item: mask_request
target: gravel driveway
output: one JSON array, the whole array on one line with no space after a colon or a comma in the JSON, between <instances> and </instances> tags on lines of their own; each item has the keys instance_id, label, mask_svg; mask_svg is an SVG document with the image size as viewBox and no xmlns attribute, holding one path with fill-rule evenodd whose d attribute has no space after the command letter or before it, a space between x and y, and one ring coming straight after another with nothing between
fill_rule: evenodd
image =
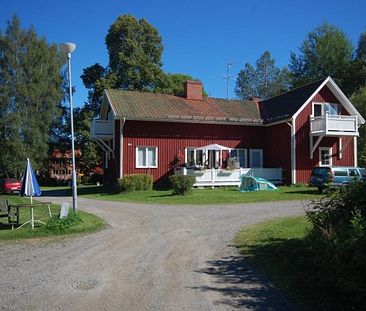
<instances>
[{"instance_id":1,"label":"gravel driveway","mask_svg":"<svg viewBox=\"0 0 366 311\"><path fill-rule=\"evenodd\" d=\"M159 206L99 201L79 198L79 208L97 215L107 220L110 225L107 229L94 234L52 242L35 240L13 244L0 244L1 267L0 300L2 310L221 310L297 310L285 294L272 286L243 260L232 246L233 238L242 225L247 225L278 217L303 214L303 204L299 202L283 202L222 206ZM70 198L54 198L43 198L56 202L66 201Z\"/></svg>"}]
</instances>

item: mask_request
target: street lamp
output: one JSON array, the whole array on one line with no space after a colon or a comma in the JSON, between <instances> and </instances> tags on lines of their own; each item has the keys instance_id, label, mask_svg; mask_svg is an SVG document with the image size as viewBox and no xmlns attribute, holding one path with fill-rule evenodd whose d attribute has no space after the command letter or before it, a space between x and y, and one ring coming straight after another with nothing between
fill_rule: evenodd
<instances>
[{"instance_id":1,"label":"street lamp","mask_svg":"<svg viewBox=\"0 0 366 311\"><path fill-rule=\"evenodd\" d=\"M59 44L60 48L67 56L68 62L69 94L70 108L71 130L72 155L72 191L73 203L73 207L74 213L77 209L77 191L76 174L75 155L74 142L75 138L74 136L73 113L72 88L71 75L71 53L76 49L76 45L73 43L72 43L67 42Z\"/></svg>"}]
</instances>

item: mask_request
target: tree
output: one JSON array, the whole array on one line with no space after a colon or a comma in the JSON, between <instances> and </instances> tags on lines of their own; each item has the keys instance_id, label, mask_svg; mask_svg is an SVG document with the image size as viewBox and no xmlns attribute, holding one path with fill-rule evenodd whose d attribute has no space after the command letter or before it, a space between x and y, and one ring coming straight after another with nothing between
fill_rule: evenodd
<instances>
[{"instance_id":1,"label":"tree","mask_svg":"<svg viewBox=\"0 0 366 311\"><path fill-rule=\"evenodd\" d=\"M347 37L345 33L335 26L325 23L308 34L299 49L299 54L291 53L289 66L292 76L294 86L298 86L330 76L337 82L341 89L345 90L346 83L352 57L353 47L351 42Z\"/></svg>"},{"instance_id":2,"label":"tree","mask_svg":"<svg viewBox=\"0 0 366 311\"><path fill-rule=\"evenodd\" d=\"M366 115L366 86L365 86L351 96L350 99L353 104L360 113L361 115L365 117ZM366 130L365 126L361 126L359 129L359 133L360 135L358 139L358 150L359 166L361 166L365 167L366 165Z\"/></svg>"},{"instance_id":3,"label":"tree","mask_svg":"<svg viewBox=\"0 0 366 311\"><path fill-rule=\"evenodd\" d=\"M288 90L289 88L289 73L287 68L281 69L275 66L275 61L271 56L270 51L265 51L256 62L256 66L254 67L247 62L244 67L239 73L237 78L235 92L237 96L243 99L247 99L254 96L262 99L266 99Z\"/></svg>"},{"instance_id":4,"label":"tree","mask_svg":"<svg viewBox=\"0 0 366 311\"><path fill-rule=\"evenodd\" d=\"M184 74L165 73L162 78L159 85L156 87L155 92L158 93L165 94L169 94L177 96L184 96L184 83L188 80L195 80L192 76ZM203 96L207 96L206 92L203 89Z\"/></svg>"},{"instance_id":5,"label":"tree","mask_svg":"<svg viewBox=\"0 0 366 311\"><path fill-rule=\"evenodd\" d=\"M0 158L0 174L7 176L16 176L23 170L26 159L30 157L34 167L39 170L47 158L48 144L52 127L59 119L63 97L62 80L62 68L65 61L58 51L56 45L49 45L44 38L39 38L34 28L26 29L21 29L19 19L15 16L8 23L5 33L0 32L0 143L1 147Z\"/></svg>"}]
</instances>

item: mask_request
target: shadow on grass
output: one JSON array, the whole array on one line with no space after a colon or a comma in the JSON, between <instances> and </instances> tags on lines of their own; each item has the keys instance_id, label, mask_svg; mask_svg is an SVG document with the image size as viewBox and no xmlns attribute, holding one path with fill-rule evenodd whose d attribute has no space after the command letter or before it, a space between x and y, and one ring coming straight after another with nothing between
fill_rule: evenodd
<instances>
[{"instance_id":1,"label":"shadow on grass","mask_svg":"<svg viewBox=\"0 0 366 311\"><path fill-rule=\"evenodd\" d=\"M102 186L98 186L80 187L80 185L77 189L78 195L99 194L104 194L109 195L113 194L104 187ZM71 189L54 189L50 190L43 190L42 192L42 196L53 197L62 197L69 196L73 195Z\"/></svg>"},{"instance_id":2,"label":"shadow on grass","mask_svg":"<svg viewBox=\"0 0 366 311\"><path fill-rule=\"evenodd\" d=\"M297 190L291 189L292 190L283 191L283 193L294 194L303 194L316 195L320 195L317 189L316 190L312 189L301 189Z\"/></svg>"},{"instance_id":3,"label":"shadow on grass","mask_svg":"<svg viewBox=\"0 0 366 311\"><path fill-rule=\"evenodd\" d=\"M208 286L192 287L205 292L216 292L221 294L223 298L215 302L216 305L225 305L235 309L271 310L299 310L296 305L292 302L285 293L272 285L267 281L265 277L255 270L248 260L241 256L231 256L223 258L206 262L208 266L206 269L195 270L195 272L209 275L213 277L215 286Z\"/></svg>"}]
</instances>

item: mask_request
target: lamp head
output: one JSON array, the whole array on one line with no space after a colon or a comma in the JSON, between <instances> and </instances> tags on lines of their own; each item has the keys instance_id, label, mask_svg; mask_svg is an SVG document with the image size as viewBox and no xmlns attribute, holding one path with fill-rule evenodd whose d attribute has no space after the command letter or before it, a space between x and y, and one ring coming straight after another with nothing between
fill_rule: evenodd
<instances>
[{"instance_id":1,"label":"lamp head","mask_svg":"<svg viewBox=\"0 0 366 311\"><path fill-rule=\"evenodd\" d=\"M59 46L62 51L66 54L71 54L76 48L76 44L68 42L64 42L66 43L61 43Z\"/></svg>"}]
</instances>

